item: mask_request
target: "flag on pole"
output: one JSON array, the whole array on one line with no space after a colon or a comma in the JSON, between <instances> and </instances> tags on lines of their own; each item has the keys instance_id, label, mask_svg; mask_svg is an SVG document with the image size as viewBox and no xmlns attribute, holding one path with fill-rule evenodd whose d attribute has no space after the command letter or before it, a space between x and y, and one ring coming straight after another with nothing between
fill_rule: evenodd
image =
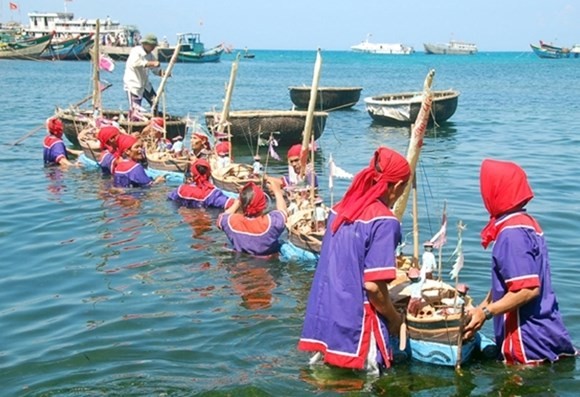
<instances>
[{"instance_id":1,"label":"flag on pole","mask_svg":"<svg viewBox=\"0 0 580 397\"><path fill-rule=\"evenodd\" d=\"M115 68L115 64L114 62L108 55L102 54L100 57L98 65L100 70L104 70L108 72L112 72Z\"/></svg>"},{"instance_id":2,"label":"flag on pole","mask_svg":"<svg viewBox=\"0 0 580 397\"><path fill-rule=\"evenodd\" d=\"M434 249L439 249L447 242L446 237L447 217L445 212L443 215L441 228L440 229L430 240L433 244Z\"/></svg>"},{"instance_id":3,"label":"flag on pole","mask_svg":"<svg viewBox=\"0 0 580 397\"><path fill-rule=\"evenodd\" d=\"M457 246L454 252L453 251L453 256L457 256L456 260L450 272L450 277L453 279L457 279L460 271L463 267L464 263L464 256L462 248L462 231L466 228L460 223L458 227L459 232L458 233L458 241Z\"/></svg>"},{"instance_id":4,"label":"flag on pole","mask_svg":"<svg viewBox=\"0 0 580 397\"><path fill-rule=\"evenodd\" d=\"M9 8L11 11L18 10L18 5L17 3L9 2Z\"/></svg>"},{"instance_id":5,"label":"flag on pole","mask_svg":"<svg viewBox=\"0 0 580 397\"><path fill-rule=\"evenodd\" d=\"M269 153L270 157L271 157L278 161L281 161L281 159L274 149L275 146L278 146L278 142L275 139L271 138L268 144L269 146Z\"/></svg>"},{"instance_id":6,"label":"flag on pole","mask_svg":"<svg viewBox=\"0 0 580 397\"><path fill-rule=\"evenodd\" d=\"M333 182L334 178L352 179L354 177L353 174L349 173L335 164L331 154L330 153L329 162L329 189L333 189Z\"/></svg>"}]
</instances>

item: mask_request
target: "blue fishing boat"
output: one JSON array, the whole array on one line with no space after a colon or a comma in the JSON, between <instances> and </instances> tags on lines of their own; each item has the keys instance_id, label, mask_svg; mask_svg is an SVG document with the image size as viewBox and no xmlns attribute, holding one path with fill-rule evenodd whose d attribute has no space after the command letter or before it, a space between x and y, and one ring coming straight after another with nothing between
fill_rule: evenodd
<instances>
[{"instance_id":1,"label":"blue fishing boat","mask_svg":"<svg viewBox=\"0 0 580 397\"><path fill-rule=\"evenodd\" d=\"M0 42L0 59L37 59L40 55L49 46L54 34L50 32L50 34L35 38L10 42Z\"/></svg>"},{"instance_id":2,"label":"blue fishing boat","mask_svg":"<svg viewBox=\"0 0 580 397\"><path fill-rule=\"evenodd\" d=\"M182 34L178 34L178 42L181 46L177 59L177 62L190 63L204 63L219 62L224 51L225 51L225 47L221 44L206 50L203 42L201 41L199 33L184 33ZM164 62L168 62L174 53L175 47L158 47L157 54L159 61Z\"/></svg>"},{"instance_id":3,"label":"blue fishing boat","mask_svg":"<svg viewBox=\"0 0 580 397\"><path fill-rule=\"evenodd\" d=\"M86 59L88 55L88 49L93 42L93 33L82 35L59 41L53 40L40 57L43 59L60 60L75 60Z\"/></svg>"}]
</instances>

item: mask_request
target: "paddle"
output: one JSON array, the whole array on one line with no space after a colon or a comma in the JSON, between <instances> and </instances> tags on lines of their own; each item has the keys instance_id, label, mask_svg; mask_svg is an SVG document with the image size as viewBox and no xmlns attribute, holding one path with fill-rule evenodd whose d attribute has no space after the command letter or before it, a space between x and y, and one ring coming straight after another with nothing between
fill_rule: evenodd
<instances>
[{"instance_id":1,"label":"paddle","mask_svg":"<svg viewBox=\"0 0 580 397\"><path fill-rule=\"evenodd\" d=\"M43 124L37 127L36 127L11 144L9 145L11 146L15 146L22 142L37 132L45 127L45 125ZM91 94L80 101L70 106L73 107L77 107L85 103L91 99L93 95ZM103 87L101 91L104 91L113 85L109 83L104 87Z\"/></svg>"}]
</instances>

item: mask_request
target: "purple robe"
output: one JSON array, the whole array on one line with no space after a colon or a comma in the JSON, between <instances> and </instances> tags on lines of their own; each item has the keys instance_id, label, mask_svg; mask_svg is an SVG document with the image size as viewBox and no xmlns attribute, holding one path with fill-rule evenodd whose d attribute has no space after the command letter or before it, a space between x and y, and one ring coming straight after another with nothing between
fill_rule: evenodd
<instances>
[{"instance_id":1,"label":"purple robe","mask_svg":"<svg viewBox=\"0 0 580 397\"><path fill-rule=\"evenodd\" d=\"M112 166L114 159L115 161L115 156L107 150L106 150L101 153L100 159L98 163L103 173L103 174L108 175L112 174Z\"/></svg>"},{"instance_id":2,"label":"purple robe","mask_svg":"<svg viewBox=\"0 0 580 397\"><path fill-rule=\"evenodd\" d=\"M114 174L114 187L143 187L150 186L153 181L146 173L142 165L130 159L124 159L115 167Z\"/></svg>"},{"instance_id":3,"label":"purple robe","mask_svg":"<svg viewBox=\"0 0 580 397\"><path fill-rule=\"evenodd\" d=\"M62 139L55 137L57 136L49 135L44 138L43 145L43 158L45 166L58 165L62 158L68 159L65 145Z\"/></svg>"},{"instance_id":4,"label":"purple robe","mask_svg":"<svg viewBox=\"0 0 580 397\"><path fill-rule=\"evenodd\" d=\"M211 207L224 209L228 207L233 203L234 199L225 195L221 190L215 187L212 189L202 190L194 184L187 185L185 184L180 186L168 194L168 199L173 201L181 206L184 206L190 208L204 208Z\"/></svg>"},{"instance_id":5,"label":"purple robe","mask_svg":"<svg viewBox=\"0 0 580 397\"><path fill-rule=\"evenodd\" d=\"M231 214L224 213L219 216L217 223L219 228L224 231L234 250L258 256L270 255L279 252L280 246L279 238L285 230L286 216L282 211L274 210L265 215L251 218L239 213Z\"/></svg>"},{"instance_id":6,"label":"purple robe","mask_svg":"<svg viewBox=\"0 0 580 397\"><path fill-rule=\"evenodd\" d=\"M525 288L540 287L540 296L511 312L494 317L494 331L497 344L500 348L501 358L507 363L536 363L546 360L554 362L562 355L575 355L575 350L568 332L564 325L560 314L557 300L551 284L550 266L547 247L542 230L533 218L523 211L511 214L499 219L495 224L500 230L492 251L492 280L491 297L494 302L505 296L509 291L515 292Z\"/></svg>"},{"instance_id":7,"label":"purple robe","mask_svg":"<svg viewBox=\"0 0 580 397\"><path fill-rule=\"evenodd\" d=\"M378 354L377 363L389 367L392 359L386 320L374 308L368 300L364 284L368 281L391 281L396 278L396 261L395 250L401 239L400 222L385 205L377 200L365 210L359 219L350 224L344 224L332 235L331 227L327 229L323 239L321 252L311 288L301 337L298 346L300 350L319 352L324 353L324 361L332 365L348 368L363 369L365 364L372 339L376 341ZM327 224L332 224L336 214L331 212Z\"/></svg>"}]
</instances>

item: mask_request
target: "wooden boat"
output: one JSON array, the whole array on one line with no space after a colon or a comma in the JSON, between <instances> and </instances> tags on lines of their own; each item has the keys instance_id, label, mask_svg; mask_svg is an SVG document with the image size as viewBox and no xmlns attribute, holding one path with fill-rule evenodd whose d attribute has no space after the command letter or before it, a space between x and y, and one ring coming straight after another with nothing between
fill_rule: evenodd
<instances>
[{"instance_id":1,"label":"wooden boat","mask_svg":"<svg viewBox=\"0 0 580 397\"><path fill-rule=\"evenodd\" d=\"M344 109L354 106L359 100L362 89L362 87L319 87L317 93L316 110L329 111ZM290 97L292 101L297 109L307 109L309 104L311 87L307 86L297 87L299 86L291 86L289 89Z\"/></svg>"},{"instance_id":2,"label":"wooden boat","mask_svg":"<svg viewBox=\"0 0 580 397\"><path fill-rule=\"evenodd\" d=\"M229 192L238 193L245 184L249 182L253 182L258 185L262 185L262 178L253 174L253 168L251 165L238 163L234 163L222 169L212 166L212 177L214 185L220 189Z\"/></svg>"},{"instance_id":3,"label":"wooden boat","mask_svg":"<svg viewBox=\"0 0 580 397\"><path fill-rule=\"evenodd\" d=\"M60 41L53 40L40 57L43 59L58 60L73 60L86 59L88 47L93 43L93 34L88 34Z\"/></svg>"},{"instance_id":4,"label":"wooden boat","mask_svg":"<svg viewBox=\"0 0 580 397\"><path fill-rule=\"evenodd\" d=\"M562 48L549 45L542 45L538 46L533 44L529 44L532 50L538 57L545 59L554 59L569 58L571 54L570 50L566 48Z\"/></svg>"},{"instance_id":5,"label":"wooden boat","mask_svg":"<svg viewBox=\"0 0 580 397\"><path fill-rule=\"evenodd\" d=\"M149 167L157 170L164 171L179 172L177 173L185 174L190 166L190 161L189 157L185 156L173 157L171 153L167 152L151 151L147 150L146 153L147 162Z\"/></svg>"},{"instance_id":6,"label":"wooden boat","mask_svg":"<svg viewBox=\"0 0 580 397\"><path fill-rule=\"evenodd\" d=\"M447 55L472 55L477 53L478 51L476 44L453 40L448 43L438 43L440 44L425 43L424 47L426 54Z\"/></svg>"},{"instance_id":7,"label":"wooden boat","mask_svg":"<svg viewBox=\"0 0 580 397\"><path fill-rule=\"evenodd\" d=\"M79 145L77 134L88 125L93 113L93 110L83 110L65 109L57 108L55 114L63 123L64 134L70 142L75 145ZM129 121L126 111L112 110L103 110L102 115L107 119L112 120L116 119L122 129L129 133L142 131L149 123L149 121ZM177 116L165 115L165 124L168 138L172 139L179 135L184 137L186 132L186 120Z\"/></svg>"},{"instance_id":8,"label":"wooden boat","mask_svg":"<svg viewBox=\"0 0 580 397\"><path fill-rule=\"evenodd\" d=\"M303 250L311 253L315 255L319 255L321 250L325 229L314 230L314 226L315 222L314 217L314 212L311 208L299 210L290 215L287 220L288 234L288 240L295 246Z\"/></svg>"},{"instance_id":9,"label":"wooden boat","mask_svg":"<svg viewBox=\"0 0 580 397\"><path fill-rule=\"evenodd\" d=\"M421 105L423 94L422 92L406 92L400 93L385 94L364 99L367 111L373 120L382 124L391 125L411 125L416 121ZM455 113L457 106L460 93L455 90L446 90L442 91L433 91L433 103L429 123L441 123L446 121Z\"/></svg>"},{"instance_id":10,"label":"wooden boat","mask_svg":"<svg viewBox=\"0 0 580 397\"><path fill-rule=\"evenodd\" d=\"M46 49L50 44L53 37L53 33L41 36L41 37L11 42L0 42L0 59L37 59Z\"/></svg>"},{"instance_id":11,"label":"wooden boat","mask_svg":"<svg viewBox=\"0 0 580 397\"><path fill-rule=\"evenodd\" d=\"M80 131L78 135L78 141L81 148L85 156L89 159L98 162L100 158L101 149L100 147L100 143L97 138L98 129L93 126L88 126Z\"/></svg>"},{"instance_id":12,"label":"wooden boat","mask_svg":"<svg viewBox=\"0 0 580 397\"><path fill-rule=\"evenodd\" d=\"M261 133L266 136L270 133L278 133L276 139L281 146L290 146L297 143L301 143L307 115L307 111L275 110L245 110L229 112L228 119L232 142L245 144L249 141L257 142ZM314 138L317 139L321 136L324 129L328 113L324 112L315 112L313 125L314 133ZM218 124L220 113L214 111L205 113L205 119L208 129L213 130Z\"/></svg>"},{"instance_id":13,"label":"wooden boat","mask_svg":"<svg viewBox=\"0 0 580 397\"><path fill-rule=\"evenodd\" d=\"M178 42L181 46L177 58L177 62L190 63L198 63L219 62L225 49L223 45L221 44L206 50L203 42L201 42L199 33L186 33L182 34L178 34ZM176 47L157 47L157 56L160 62L167 62L171 59Z\"/></svg>"}]
</instances>

